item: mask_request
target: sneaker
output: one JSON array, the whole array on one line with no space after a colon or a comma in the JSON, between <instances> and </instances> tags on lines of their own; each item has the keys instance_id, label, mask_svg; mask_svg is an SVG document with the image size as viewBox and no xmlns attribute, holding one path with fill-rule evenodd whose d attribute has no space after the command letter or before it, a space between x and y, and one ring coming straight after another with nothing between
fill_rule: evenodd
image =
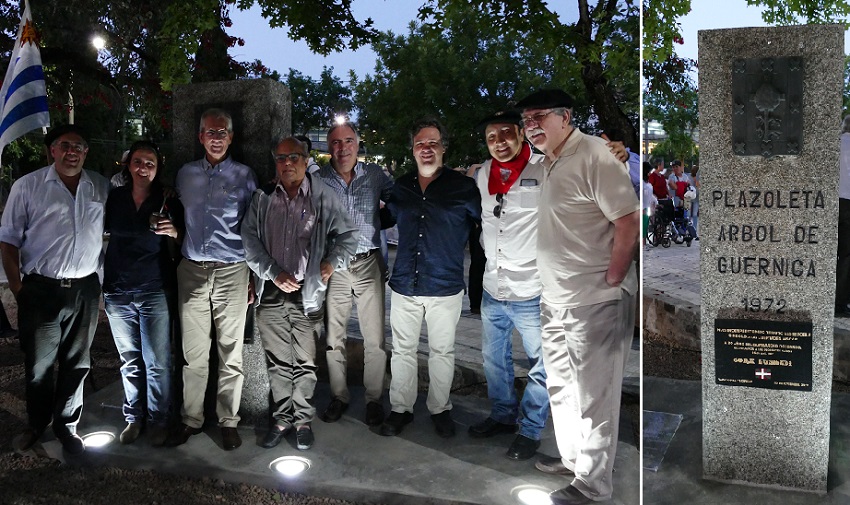
<instances>
[{"instance_id":1,"label":"sneaker","mask_svg":"<svg viewBox=\"0 0 850 505\"><path fill-rule=\"evenodd\" d=\"M430 416L434 424L436 433L443 438L449 438L455 436L455 424L451 417L451 410L447 410Z\"/></svg>"},{"instance_id":2,"label":"sneaker","mask_svg":"<svg viewBox=\"0 0 850 505\"><path fill-rule=\"evenodd\" d=\"M379 432L383 436L395 436L401 433L403 427L413 421L413 412L398 412L392 411L381 426Z\"/></svg>"},{"instance_id":3,"label":"sneaker","mask_svg":"<svg viewBox=\"0 0 850 505\"><path fill-rule=\"evenodd\" d=\"M142 425L141 423L130 422L121 433L119 437L120 443L125 445L133 443L138 437L141 431Z\"/></svg>"},{"instance_id":4,"label":"sneaker","mask_svg":"<svg viewBox=\"0 0 850 505\"><path fill-rule=\"evenodd\" d=\"M296 431L297 450L309 450L312 446L314 442L315 438L310 425L306 424L299 427Z\"/></svg>"}]
</instances>

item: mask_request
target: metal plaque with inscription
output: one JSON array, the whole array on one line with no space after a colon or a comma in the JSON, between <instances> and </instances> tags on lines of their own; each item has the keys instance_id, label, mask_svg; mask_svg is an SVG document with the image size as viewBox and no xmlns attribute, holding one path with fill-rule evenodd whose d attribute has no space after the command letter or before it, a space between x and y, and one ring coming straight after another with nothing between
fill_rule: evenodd
<instances>
[{"instance_id":1,"label":"metal plaque with inscription","mask_svg":"<svg viewBox=\"0 0 850 505\"><path fill-rule=\"evenodd\" d=\"M744 386L780 390L812 391L812 334L813 326L810 321L781 321L742 319L715 319L716 385Z\"/></svg>"},{"instance_id":2,"label":"metal plaque with inscription","mask_svg":"<svg viewBox=\"0 0 850 505\"><path fill-rule=\"evenodd\" d=\"M799 155L802 147L803 133L803 59L795 57L778 58L738 59L732 63L732 141L734 154L746 156L754 155L768 157L779 155Z\"/></svg>"}]
</instances>

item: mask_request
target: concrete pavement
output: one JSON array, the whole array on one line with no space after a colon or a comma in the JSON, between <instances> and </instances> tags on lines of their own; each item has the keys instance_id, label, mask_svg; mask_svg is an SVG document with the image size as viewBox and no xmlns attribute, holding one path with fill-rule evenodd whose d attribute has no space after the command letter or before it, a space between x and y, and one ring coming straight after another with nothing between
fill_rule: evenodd
<instances>
[{"instance_id":1,"label":"concrete pavement","mask_svg":"<svg viewBox=\"0 0 850 505\"><path fill-rule=\"evenodd\" d=\"M317 496L389 504L455 504L512 505L520 503L518 495L523 490L549 491L568 485L568 479L546 475L534 469L534 459L516 463L503 456L514 435L504 435L489 439L471 439L466 433L468 426L485 418L489 412L489 403L485 398L464 394L466 385L483 381L480 346L480 317L469 312L466 297L456 339L456 376L453 413L458 434L452 439L441 439L435 434L422 394L416 404L414 422L398 437L381 437L362 422L364 411L362 388L353 386L351 407L338 423L327 424L317 419L313 425L317 443L308 451L297 451L292 437L274 449L264 449L256 445L264 434L250 426L239 427L244 445L235 451L224 452L217 428L209 428L176 449L151 448L143 435L134 445L123 446L115 442L100 449L90 449L82 457L66 458L56 440L43 443L46 455L73 464L91 464L136 469L147 469L237 483L246 483ZM640 459L634 434L637 421L623 408L620 423L620 439L615 463L614 484L615 494L610 503L632 505L639 504L640 476ZM117 436L124 426L120 408L123 392L116 373L115 382L87 398L80 428L81 434L104 431ZM310 460L312 468L297 478L284 479L269 469L271 460L287 455L302 456ZM636 344L629 358L625 391L637 396L639 381L639 350ZM520 342L516 333L513 346L517 377L523 377L527 371ZM557 455L550 417L539 453ZM328 402L328 385L320 382L315 397L320 410ZM357 322L354 318L349 327L350 340L360 338ZM428 350L424 335L420 345L420 372ZM11 316L16 312L5 295L4 299ZM392 347L387 323L387 348Z\"/></svg>"}]
</instances>

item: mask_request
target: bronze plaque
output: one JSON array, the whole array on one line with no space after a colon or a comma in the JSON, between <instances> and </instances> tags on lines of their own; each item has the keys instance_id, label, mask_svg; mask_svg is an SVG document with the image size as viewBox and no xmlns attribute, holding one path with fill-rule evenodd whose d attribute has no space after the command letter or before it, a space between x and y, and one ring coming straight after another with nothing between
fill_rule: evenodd
<instances>
[{"instance_id":1,"label":"bronze plaque","mask_svg":"<svg viewBox=\"0 0 850 505\"><path fill-rule=\"evenodd\" d=\"M802 103L803 93L803 59L797 57L738 59L732 62L732 133L733 153L742 156L753 156L800 155L803 137Z\"/></svg>"},{"instance_id":2,"label":"bronze plaque","mask_svg":"<svg viewBox=\"0 0 850 505\"><path fill-rule=\"evenodd\" d=\"M812 323L808 321L780 321L745 319L715 319L715 358L716 384L735 386L744 386L768 389L808 391L812 391Z\"/></svg>"}]
</instances>

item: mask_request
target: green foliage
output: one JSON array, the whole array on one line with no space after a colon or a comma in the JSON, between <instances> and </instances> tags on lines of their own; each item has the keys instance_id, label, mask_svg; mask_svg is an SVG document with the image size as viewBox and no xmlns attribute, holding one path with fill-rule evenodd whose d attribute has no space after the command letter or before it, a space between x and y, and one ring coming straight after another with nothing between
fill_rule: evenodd
<instances>
[{"instance_id":1,"label":"green foliage","mask_svg":"<svg viewBox=\"0 0 850 505\"><path fill-rule=\"evenodd\" d=\"M638 43L639 23L639 12L634 0L598 0L593 6L585 0L577 0L578 21L564 24L546 0L427 0L420 10L420 20L426 22L426 30L437 32L453 28L451 24L459 20L467 26L472 26L485 38L517 35L525 39L521 44L538 53L536 57L546 62L547 66L524 67L531 73L543 78L546 86L553 87L559 86L574 94L585 110L597 118L606 127L616 127L626 133L627 144L636 149L638 136L636 128L639 106L639 63L635 50Z\"/></svg>"},{"instance_id":2,"label":"green foliage","mask_svg":"<svg viewBox=\"0 0 850 505\"><path fill-rule=\"evenodd\" d=\"M660 64L675 56L675 49L674 44L682 44L681 26L678 19L691 11L691 0L643 0L643 60Z\"/></svg>"},{"instance_id":3,"label":"green foliage","mask_svg":"<svg viewBox=\"0 0 850 505\"><path fill-rule=\"evenodd\" d=\"M344 86L340 78L333 75L333 67L323 67L320 78L315 80L291 68L283 82L289 87L292 98L292 133L305 134L312 129L324 129L329 128L337 114L347 115L354 107L351 88Z\"/></svg>"},{"instance_id":4,"label":"green foliage","mask_svg":"<svg viewBox=\"0 0 850 505\"><path fill-rule=\"evenodd\" d=\"M548 83L557 83L568 89L578 80L577 76L564 77L569 70L562 68L552 72L552 58L532 45L535 41L513 31L481 33L471 18L472 12L446 19L447 29L440 31L432 30L412 22L407 35L401 36L389 32L381 34L373 47L379 57L374 72L360 80L352 75L361 133L370 153L381 153L401 166L400 172L410 166L410 142L409 135L412 123L423 116L434 116L444 123L450 134L446 160L450 166L465 165L486 159L487 154L482 135L474 129L478 121L498 110L506 108L512 100Z\"/></svg>"},{"instance_id":5,"label":"green foliage","mask_svg":"<svg viewBox=\"0 0 850 505\"><path fill-rule=\"evenodd\" d=\"M844 75L844 82L843 105L843 116L850 114L850 55L845 56Z\"/></svg>"},{"instance_id":6,"label":"green foliage","mask_svg":"<svg viewBox=\"0 0 850 505\"><path fill-rule=\"evenodd\" d=\"M765 9L762 14L763 20L768 24L782 26L804 24L828 24L835 23L842 24L846 29L850 27L850 7L846 0L747 0L747 4L751 6L759 6Z\"/></svg>"}]
</instances>

